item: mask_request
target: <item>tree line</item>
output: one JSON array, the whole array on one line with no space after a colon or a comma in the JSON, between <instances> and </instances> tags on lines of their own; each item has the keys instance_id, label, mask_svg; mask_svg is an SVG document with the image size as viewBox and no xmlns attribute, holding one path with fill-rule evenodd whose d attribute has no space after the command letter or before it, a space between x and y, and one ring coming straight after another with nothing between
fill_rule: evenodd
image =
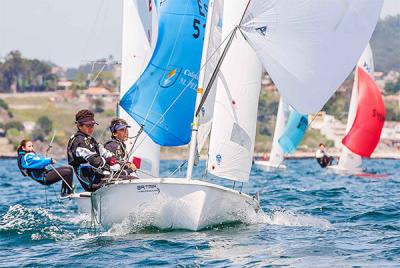
<instances>
[{"instance_id":1,"label":"tree line","mask_svg":"<svg viewBox=\"0 0 400 268\"><path fill-rule=\"evenodd\" d=\"M23 58L20 51L16 50L17 51L12 51L4 57L2 61L0 61L0 92L7 92L12 93L30 91L44 91L55 90L57 86L57 80L58 78L56 74L52 73L52 68L51 64L35 59L29 59Z\"/></svg>"}]
</instances>

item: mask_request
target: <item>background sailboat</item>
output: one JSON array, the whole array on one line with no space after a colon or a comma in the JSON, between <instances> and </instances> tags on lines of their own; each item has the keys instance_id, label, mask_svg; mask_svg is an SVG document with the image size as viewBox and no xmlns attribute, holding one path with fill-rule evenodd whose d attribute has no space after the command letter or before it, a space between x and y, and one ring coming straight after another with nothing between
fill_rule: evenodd
<instances>
[{"instance_id":1,"label":"background sailboat","mask_svg":"<svg viewBox=\"0 0 400 268\"><path fill-rule=\"evenodd\" d=\"M270 155L268 161L262 160L255 161L255 165L259 168L266 170L273 170L277 168L284 169L287 167L283 164L284 158L284 153L279 142L280 138L284 132L287 119L288 119L289 110L289 106L280 98L277 115L276 123L274 133Z\"/></svg>"},{"instance_id":2,"label":"background sailboat","mask_svg":"<svg viewBox=\"0 0 400 268\"><path fill-rule=\"evenodd\" d=\"M380 92L373 80L374 70L373 55L369 44L364 51L356 67L354 83L349 110L348 119L346 130L346 135L343 140L344 144L338 165L329 167L334 170L349 173L358 173L362 171L362 157L369 157L374 150L378 143L383 125L385 115L383 100ZM374 120L374 114L379 114L378 118L383 120ZM369 139L363 137L373 135L373 138ZM360 123L364 126L357 129L357 127ZM359 151L362 146L363 154ZM370 83L364 82L366 78ZM368 109L363 109L363 107L368 107ZM368 152L363 151L368 148ZM364 104L363 101L369 101ZM366 121L360 122L361 119ZM358 119L356 123L356 118ZM364 132L364 130L369 130Z\"/></svg>"}]
</instances>

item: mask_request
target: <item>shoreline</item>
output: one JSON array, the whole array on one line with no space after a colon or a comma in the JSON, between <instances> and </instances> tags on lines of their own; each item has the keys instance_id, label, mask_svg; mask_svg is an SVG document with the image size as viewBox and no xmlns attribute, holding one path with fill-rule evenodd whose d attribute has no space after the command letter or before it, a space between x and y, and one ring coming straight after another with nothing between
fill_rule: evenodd
<instances>
[{"instance_id":1,"label":"shoreline","mask_svg":"<svg viewBox=\"0 0 400 268\"><path fill-rule=\"evenodd\" d=\"M377 153L373 155L372 155L370 159L396 160L400 160L400 153L396 153L392 152L394 153ZM289 160L304 159L314 159L315 157L315 153L296 153L296 154L285 156L285 159ZM160 160L183 160L181 161L187 160L187 156L186 155L170 153L166 153L161 155ZM10 155L6 154L2 155L0 155L0 159L15 159L18 157L14 154ZM255 160L259 160L262 158L262 154L255 154L254 157ZM201 155L200 160L206 160L206 156L205 155ZM340 156L337 154L332 154L333 157L337 158ZM67 158L61 158L58 160L64 160Z\"/></svg>"}]
</instances>

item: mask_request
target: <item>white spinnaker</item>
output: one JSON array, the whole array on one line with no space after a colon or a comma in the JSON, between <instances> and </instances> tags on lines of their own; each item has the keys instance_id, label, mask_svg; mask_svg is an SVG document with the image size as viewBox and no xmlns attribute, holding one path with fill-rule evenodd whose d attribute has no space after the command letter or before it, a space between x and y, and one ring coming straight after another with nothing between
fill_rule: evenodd
<instances>
[{"instance_id":1,"label":"white spinnaker","mask_svg":"<svg viewBox=\"0 0 400 268\"><path fill-rule=\"evenodd\" d=\"M358 103L358 75L357 68L361 68L369 74L373 79L374 71L374 66L372 50L369 44L364 51L356 67L355 75L350 104L346 129L346 135L350 130L354 122L356 116ZM362 157L352 152L344 145L342 151L338 165L341 169L352 170L360 169L362 164Z\"/></svg>"},{"instance_id":2,"label":"white spinnaker","mask_svg":"<svg viewBox=\"0 0 400 268\"><path fill-rule=\"evenodd\" d=\"M305 114L318 112L348 75L351 71L369 40L375 27L383 4L383 0L252 0L250 3L241 25L241 29L251 45L256 51L261 61L275 83L285 101L297 111Z\"/></svg>"},{"instance_id":3,"label":"white spinnaker","mask_svg":"<svg viewBox=\"0 0 400 268\"><path fill-rule=\"evenodd\" d=\"M144 0L125 0L123 3L123 27L122 50L121 85L120 92L120 99L129 90L140 76L146 67L152 55L157 37L157 19L155 6L152 1ZM137 148L134 148L133 156L141 158L141 165L140 169L147 173L157 177L159 174L159 169L160 147L153 142L145 133L142 133L136 142ZM123 109L119 108L120 117L126 120L131 127L129 130L129 136L132 137L138 133L140 127ZM135 139L131 139L126 142L128 151L130 151ZM143 178L148 176L143 173L138 172L139 177Z\"/></svg>"},{"instance_id":4,"label":"white spinnaker","mask_svg":"<svg viewBox=\"0 0 400 268\"><path fill-rule=\"evenodd\" d=\"M261 84L261 65L255 53L246 41L240 32L236 32L236 35L221 67L218 81L213 120L210 141L208 165L208 171L212 174L227 179L244 182L248 180L252 162L256 130L256 126L258 102ZM248 0L229 0L229 4L224 5L222 35L224 39L239 22L247 4Z\"/></svg>"},{"instance_id":5,"label":"white spinnaker","mask_svg":"<svg viewBox=\"0 0 400 268\"><path fill-rule=\"evenodd\" d=\"M284 102L282 98L280 98L275 128L272 146L270 154L269 162L274 165L278 166L281 165L284 159L284 154L279 143L279 139L282 135L285 129L285 127L287 120L289 112L289 106Z\"/></svg>"},{"instance_id":6,"label":"white spinnaker","mask_svg":"<svg viewBox=\"0 0 400 268\"><path fill-rule=\"evenodd\" d=\"M207 61L205 66L204 87L207 86L214 71L218 61L221 53L222 31L222 20L223 16L224 0L213 0L213 13L211 17L210 35L207 52ZM214 83L212 88L201 110L200 115L200 125L198 130L197 147L198 151L200 152L204 145L206 141L211 129L213 113L214 109L215 98L217 87L217 83Z\"/></svg>"}]
</instances>

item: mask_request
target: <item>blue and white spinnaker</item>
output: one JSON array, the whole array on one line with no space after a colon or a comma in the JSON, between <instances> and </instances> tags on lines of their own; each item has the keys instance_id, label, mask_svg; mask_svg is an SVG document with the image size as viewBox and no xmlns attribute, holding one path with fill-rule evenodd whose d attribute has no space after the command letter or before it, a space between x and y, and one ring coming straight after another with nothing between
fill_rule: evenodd
<instances>
[{"instance_id":1,"label":"blue and white spinnaker","mask_svg":"<svg viewBox=\"0 0 400 268\"><path fill-rule=\"evenodd\" d=\"M133 117L138 124L143 125L143 129L154 142L163 146L177 146L186 144L190 141L191 129L191 123L193 118L194 108L203 43L204 30L206 21L208 0L197 1L191 0L169 0L160 3L157 11L159 20L157 44L153 55L147 67L139 79L128 91L121 100L120 104L127 113Z\"/></svg>"}]
</instances>

